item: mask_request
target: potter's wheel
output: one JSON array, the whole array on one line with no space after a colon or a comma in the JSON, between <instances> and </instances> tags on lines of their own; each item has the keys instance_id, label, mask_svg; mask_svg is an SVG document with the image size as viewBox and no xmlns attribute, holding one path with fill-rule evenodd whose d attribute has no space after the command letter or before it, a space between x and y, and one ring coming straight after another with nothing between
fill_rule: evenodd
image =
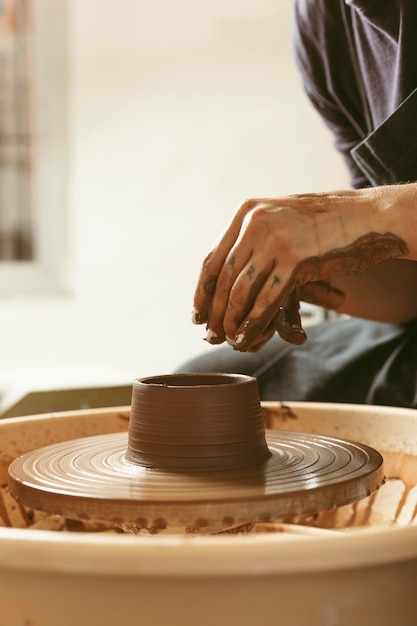
<instances>
[{"instance_id":1,"label":"potter's wheel","mask_svg":"<svg viewBox=\"0 0 417 626\"><path fill-rule=\"evenodd\" d=\"M69 626L99 623L103 626L141 622L177 626L228 624L275 626L320 626L336 622L341 626L416 626L415 584L417 569L417 410L388 407L286 402L262 403L262 413L268 430L302 432L359 441L382 451L387 482L368 498L315 515L277 523L256 524L253 533L193 536L167 531L151 537L145 530L138 535L121 534L117 529L85 522L54 519L59 517L17 505L6 489L8 466L19 456L55 443L128 430L130 407L109 407L0 420L0 622L6 624L33 624Z\"/></svg>"},{"instance_id":2,"label":"potter's wheel","mask_svg":"<svg viewBox=\"0 0 417 626\"><path fill-rule=\"evenodd\" d=\"M220 527L252 521L267 521L293 515L310 513L338 506L370 495L382 482L382 462L379 454L367 446L322 436L296 433L267 431L266 437L272 456L260 467L228 471L221 474L205 470L173 472L159 470L151 471L147 468L133 465L126 460L127 437L125 433L98 436L51 446L23 456L14 461L10 469L12 479L11 490L16 499L32 507L58 513L66 517L136 524L140 527L199 524Z\"/></svg>"},{"instance_id":3,"label":"potter's wheel","mask_svg":"<svg viewBox=\"0 0 417 626\"><path fill-rule=\"evenodd\" d=\"M384 481L382 456L368 445L326 436L283 431L264 430L255 380L240 376L210 374L196 379L189 376L163 377L134 381L129 433L115 433L69 441L41 448L17 458L9 468L9 487L16 500L33 508L59 514L71 519L83 519L151 529L180 526L196 531L209 531L262 521L270 521L314 513L356 501L373 493ZM191 421L175 408L179 389L190 389L193 410ZM201 403L201 393L226 392L233 396L222 402L219 419L213 424L212 401L207 395ZM181 420L187 433L186 441L181 435ZM162 406L158 397L162 390Z\"/></svg>"}]
</instances>

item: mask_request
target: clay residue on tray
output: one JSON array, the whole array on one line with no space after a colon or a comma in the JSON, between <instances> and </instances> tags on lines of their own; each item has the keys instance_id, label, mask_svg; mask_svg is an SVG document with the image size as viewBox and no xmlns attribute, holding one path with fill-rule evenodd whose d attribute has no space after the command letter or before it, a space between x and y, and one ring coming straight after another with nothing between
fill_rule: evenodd
<instances>
[{"instance_id":1,"label":"clay residue on tray","mask_svg":"<svg viewBox=\"0 0 417 626\"><path fill-rule=\"evenodd\" d=\"M289 420L296 420L297 416L289 405L288 405L282 403L278 406L270 407L262 407L262 414L264 422L265 428L270 429L275 429L277 425L287 422Z\"/></svg>"}]
</instances>

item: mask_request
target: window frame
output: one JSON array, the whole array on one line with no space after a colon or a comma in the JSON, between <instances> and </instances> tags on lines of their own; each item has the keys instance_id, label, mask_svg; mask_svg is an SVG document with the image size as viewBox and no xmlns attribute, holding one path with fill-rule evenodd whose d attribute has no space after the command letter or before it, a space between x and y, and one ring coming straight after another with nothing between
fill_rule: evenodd
<instances>
[{"instance_id":1,"label":"window frame","mask_svg":"<svg viewBox=\"0 0 417 626\"><path fill-rule=\"evenodd\" d=\"M33 0L33 31L30 44L33 58L34 85L33 94L33 126L34 130L33 167L34 245L35 251L34 260L0 261L0 299L31 296L60 295L68 294L70 289L69 282L69 134L68 106L69 100L69 0Z\"/></svg>"}]
</instances>

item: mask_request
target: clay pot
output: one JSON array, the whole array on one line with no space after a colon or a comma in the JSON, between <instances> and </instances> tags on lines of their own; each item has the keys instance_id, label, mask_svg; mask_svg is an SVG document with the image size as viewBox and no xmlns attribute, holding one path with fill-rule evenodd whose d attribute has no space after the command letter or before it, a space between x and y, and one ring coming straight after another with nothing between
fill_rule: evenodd
<instances>
[{"instance_id":1,"label":"clay pot","mask_svg":"<svg viewBox=\"0 0 417 626\"><path fill-rule=\"evenodd\" d=\"M9 492L19 503L73 520L109 524L138 533L143 529L153 533L181 528L184 533L217 533L252 527L255 523L286 520L290 517L310 515L356 501L376 491L384 482L383 459L377 451L364 444L320 436L265 430L256 378L242 375L211 373L151 377L134 381L127 441L119 434L73 440L20 456L9 468Z\"/></svg>"},{"instance_id":2,"label":"clay pot","mask_svg":"<svg viewBox=\"0 0 417 626\"><path fill-rule=\"evenodd\" d=\"M217 470L236 468L245 468L261 464L271 456L267 446L260 404L257 378L242 375L213 373L193 374L167 375L136 380L133 385L127 457L129 461L149 467L173 470L193 468L213 468Z\"/></svg>"}]
</instances>

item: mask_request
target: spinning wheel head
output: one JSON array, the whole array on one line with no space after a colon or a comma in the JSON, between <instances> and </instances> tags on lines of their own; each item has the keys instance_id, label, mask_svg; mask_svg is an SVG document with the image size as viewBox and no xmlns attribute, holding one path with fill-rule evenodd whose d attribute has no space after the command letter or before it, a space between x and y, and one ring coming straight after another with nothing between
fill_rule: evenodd
<instances>
[{"instance_id":1,"label":"spinning wheel head","mask_svg":"<svg viewBox=\"0 0 417 626\"><path fill-rule=\"evenodd\" d=\"M104 435L66 442L42 448L17 458L9 467L10 489L15 498L24 504L75 519L88 519L138 527L182 526L196 529L221 528L312 513L358 500L371 493L383 483L383 460L378 452L363 444L316 435L280 431L264 430L256 378L219 374L196 374L148 378L136 381L133 386L131 416L128 433Z\"/></svg>"}]
</instances>

